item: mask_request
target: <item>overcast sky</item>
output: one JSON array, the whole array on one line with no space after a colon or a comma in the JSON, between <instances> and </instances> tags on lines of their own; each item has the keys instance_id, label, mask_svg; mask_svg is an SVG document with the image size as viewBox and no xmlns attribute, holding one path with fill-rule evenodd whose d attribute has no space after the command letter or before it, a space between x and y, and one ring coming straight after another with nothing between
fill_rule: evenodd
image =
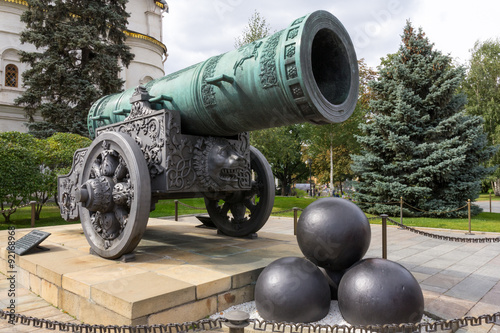
<instances>
[{"instance_id":1,"label":"overcast sky","mask_svg":"<svg viewBox=\"0 0 500 333\"><path fill-rule=\"evenodd\" d=\"M306 14L320 9L329 11L343 23L353 41L358 58L364 58L369 66L375 68L379 65L381 57L398 50L405 21L409 18L415 27L421 27L435 47L444 53L449 54L460 63L465 64L470 55L470 50L476 41L500 37L500 1L496 0L353 0L245 0L168 0L169 14L164 14L163 25L163 43L167 46L169 55L165 65L166 75L214 56L234 49L235 38L241 36L250 18L256 10L264 17L273 31L278 31L288 26L293 20Z\"/></svg>"}]
</instances>

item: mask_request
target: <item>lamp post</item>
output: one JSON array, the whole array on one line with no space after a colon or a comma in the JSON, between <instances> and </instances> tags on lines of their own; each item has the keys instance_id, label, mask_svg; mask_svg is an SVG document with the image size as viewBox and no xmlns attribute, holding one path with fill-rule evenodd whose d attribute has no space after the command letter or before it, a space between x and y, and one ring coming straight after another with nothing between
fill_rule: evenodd
<instances>
[{"instance_id":1,"label":"lamp post","mask_svg":"<svg viewBox=\"0 0 500 333\"><path fill-rule=\"evenodd\" d=\"M312 161L311 159L307 159L305 163L309 166L309 186L310 184L309 192L310 196L313 196L312 189L312 182L311 167Z\"/></svg>"}]
</instances>

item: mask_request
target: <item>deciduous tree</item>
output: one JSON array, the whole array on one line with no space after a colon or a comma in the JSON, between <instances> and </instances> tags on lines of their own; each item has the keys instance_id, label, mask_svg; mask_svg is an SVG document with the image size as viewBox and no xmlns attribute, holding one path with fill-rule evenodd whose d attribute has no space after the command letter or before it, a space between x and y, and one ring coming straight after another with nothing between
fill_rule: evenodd
<instances>
[{"instance_id":1,"label":"deciduous tree","mask_svg":"<svg viewBox=\"0 0 500 333\"><path fill-rule=\"evenodd\" d=\"M477 41L472 50L466 77L463 83L463 89L467 96L468 101L466 105L466 111L473 115L479 115L483 117L485 121L484 126L485 130L488 135L488 140L491 145L500 145L500 39L488 40L483 42ZM500 196L500 170L499 169L489 178L496 196ZM500 154L498 151L490 161L490 165L500 165Z\"/></svg>"}]
</instances>

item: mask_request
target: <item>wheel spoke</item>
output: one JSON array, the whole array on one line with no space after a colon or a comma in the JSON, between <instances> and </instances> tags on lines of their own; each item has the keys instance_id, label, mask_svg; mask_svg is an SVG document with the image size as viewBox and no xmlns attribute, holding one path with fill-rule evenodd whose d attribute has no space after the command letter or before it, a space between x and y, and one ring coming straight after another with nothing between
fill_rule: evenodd
<instances>
[{"instance_id":1,"label":"wheel spoke","mask_svg":"<svg viewBox=\"0 0 500 333\"><path fill-rule=\"evenodd\" d=\"M245 198L244 203L245 207L249 210L251 214L254 213L254 212L257 207L257 206L254 202L253 197L249 198L247 198L249 197Z\"/></svg>"},{"instance_id":2,"label":"wheel spoke","mask_svg":"<svg viewBox=\"0 0 500 333\"><path fill-rule=\"evenodd\" d=\"M224 203L222 207L220 207L220 213L222 216L226 216L227 218L228 214L228 213L230 209L230 204L228 202L224 202Z\"/></svg>"}]
</instances>

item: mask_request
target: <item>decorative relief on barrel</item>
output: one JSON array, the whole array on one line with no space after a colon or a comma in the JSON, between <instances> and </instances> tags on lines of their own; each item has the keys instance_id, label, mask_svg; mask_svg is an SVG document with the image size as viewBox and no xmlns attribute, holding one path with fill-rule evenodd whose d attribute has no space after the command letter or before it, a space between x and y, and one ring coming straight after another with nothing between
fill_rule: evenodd
<instances>
[{"instance_id":1,"label":"decorative relief on barrel","mask_svg":"<svg viewBox=\"0 0 500 333\"><path fill-rule=\"evenodd\" d=\"M206 79L213 77L216 67L222 55L218 55L209 59L202 76L201 94L204 107L210 107L216 105L215 93L214 86L206 82Z\"/></svg>"},{"instance_id":2,"label":"decorative relief on barrel","mask_svg":"<svg viewBox=\"0 0 500 333\"><path fill-rule=\"evenodd\" d=\"M265 44L260 63L261 71L260 75L263 88L269 88L277 85L278 83L277 72L275 60L276 53L276 49L283 31L280 31L269 37Z\"/></svg>"},{"instance_id":3,"label":"decorative relief on barrel","mask_svg":"<svg viewBox=\"0 0 500 333\"><path fill-rule=\"evenodd\" d=\"M242 53L242 58L241 58L237 61L235 63L233 67L234 71L234 75L238 74L237 73L237 69L239 68L243 71L243 64L246 60L253 59L251 58L257 59L258 55L258 51L259 47L264 43L261 41L257 42L253 42L244 46L239 49L238 48L238 52Z\"/></svg>"},{"instance_id":4,"label":"decorative relief on barrel","mask_svg":"<svg viewBox=\"0 0 500 333\"><path fill-rule=\"evenodd\" d=\"M289 40L293 39L298 36L299 29L298 27L296 28L290 29L288 32L287 36L287 40Z\"/></svg>"},{"instance_id":5,"label":"decorative relief on barrel","mask_svg":"<svg viewBox=\"0 0 500 333\"><path fill-rule=\"evenodd\" d=\"M304 97L304 93L300 85L298 83L291 86L290 85L290 89L292 93L293 98L296 99L303 97Z\"/></svg>"},{"instance_id":6,"label":"decorative relief on barrel","mask_svg":"<svg viewBox=\"0 0 500 333\"><path fill-rule=\"evenodd\" d=\"M292 26L297 25L301 23L302 23L306 16L304 16L302 17L297 19L290 25Z\"/></svg>"},{"instance_id":7,"label":"decorative relief on barrel","mask_svg":"<svg viewBox=\"0 0 500 333\"><path fill-rule=\"evenodd\" d=\"M295 56L296 51L295 47L295 43L294 43L287 45L285 48L285 59L292 58Z\"/></svg>"},{"instance_id":8,"label":"decorative relief on barrel","mask_svg":"<svg viewBox=\"0 0 500 333\"><path fill-rule=\"evenodd\" d=\"M286 66L286 72L287 80L289 80L294 79L298 77L298 73L296 64L294 63L293 63Z\"/></svg>"}]
</instances>

